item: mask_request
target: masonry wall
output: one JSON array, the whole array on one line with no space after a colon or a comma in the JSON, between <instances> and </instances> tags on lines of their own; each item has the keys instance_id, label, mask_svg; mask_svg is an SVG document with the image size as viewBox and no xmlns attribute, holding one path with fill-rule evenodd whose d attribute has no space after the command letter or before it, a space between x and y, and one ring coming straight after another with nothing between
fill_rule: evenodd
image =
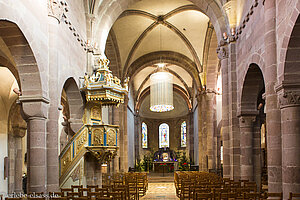
<instances>
[{"instance_id":1,"label":"masonry wall","mask_svg":"<svg viewBox=\"0 0 300 200\"><path fill-rule=\"evenodd\" d=\"M142 143L141 130L141 123L144 122L146 123L148 131L148 148L143 149L140 144L140 154L139 156L141 160L143 159L144 155L153 152L153 153L159 150L159 128L160 124L165 123L169 124L169 146L170 150L179 151L185 151L188 158L189 153L186 147L181 147L181 123L186 120L187 126L187 139L191 133L189 131L190 126L190 122L188 116L189 115L178 118L166 119L156 119L144 118L140 117L138 121L139 122L138 126L140 130L137 130L137 134L139 134L139 138L138 142L141 144Z\"/></svg>"}]
</instances>

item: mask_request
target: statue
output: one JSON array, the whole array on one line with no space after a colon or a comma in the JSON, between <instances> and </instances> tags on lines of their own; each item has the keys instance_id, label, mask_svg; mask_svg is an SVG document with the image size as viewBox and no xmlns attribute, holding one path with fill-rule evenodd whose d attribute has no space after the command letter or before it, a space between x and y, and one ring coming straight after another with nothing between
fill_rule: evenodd
<instances>
[{"instance_id":1,"label":"statue","mask_svg":"<svg viewBox=\"0 0 300 200\"><path fill-rule=\"evenodd\" d=\"M124 84L123 84L125 89L128 91L128 87L129 81L130 78L128 77L124 80Z\"/></svg>"},{"instance_id":2,"label":"statue","mask_svg":"<svg viewBox=\"0 0 300 200\"><path fill-rule=\"evenodd\" d=\"M87 73L85 73L84 80L84 86L87 86L89 83L89 75L88 77Z\"/></svg>"}]
</instances>

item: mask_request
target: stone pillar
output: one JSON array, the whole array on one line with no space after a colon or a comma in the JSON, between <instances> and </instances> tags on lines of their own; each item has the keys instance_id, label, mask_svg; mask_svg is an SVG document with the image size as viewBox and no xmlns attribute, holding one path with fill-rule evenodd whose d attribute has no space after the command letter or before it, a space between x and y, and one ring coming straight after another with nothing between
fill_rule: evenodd
<instances>
[{"instance_id":1,"label":"stone pillar","mask_svg":"<svg viewBox=\"0 0 300 200\"><path fill-rule=\"evenodd\" d=\"M113 162L113 171L114 173L118 173L119 171L119 155L117 154L114 158L112 162Z\"/></svg>"},{"instance_id":2,"label":"stone pillar","mask_svg":"<svg viewBox=\"0 0 300 200\"><path fill-rule=\"evenodd\" d=\"M214 135L215 137L215 132L214 121L215 121L214 117L215 107L214 109L215 97L215 93L211 92L209 92L205 94L206 100L206 108L205 112L206 116L206 123L205 121L207 128L207 139L206 137L207 143L206 142L207 147L208 165L208 170L211 169L215 170L216 169L216 165L215 150L216 152L215 145L215 140Z\"/></svg>"},{"instance_id":3,"label":"stone pillar","mask_svg":"<svg viewBox=\"0 0 300 200\"><path fill-rule=\"evenodd\" d=\"M284 195L284 199L288 199L289 192L300 193L300 132L300 91L294 92L289 91L283 92L280 95L281 114L282 136L282 179L283 185L282 187Z\"/></svg>"},{"instance_id":4,"label":"stone pillar","mask_svg":"<svg viewBox=\"0 0 300 200\"><path fill-rule=\"evenodd\" d=\"M256 119L256 116L250 116L252 115L248 116L241 116L239 117L240 127L240 139L241 159L241 178L242 180L246 180L253 181L254 179L254 171L253 164L254 166L253 159L253 125Z\"/></svg>"},{"instance_id":5,"label":"stone pillar","mask_svg":"<svg viewBox=\"0 0 300 200\"><path fill-rule=\"evenodd\" d=\"M134 144L135 148L134 152L135 150L135 159L134 163L136 164L137 159L139 158L141 146L141 125L140 116L139 118L136 114L134 117L134 124L135 122L134 129L134 134L135 142Z\"/></svg>"},{"instance_id":6,"label":"stone pillar","mask_svg":"<svg viewBox=\"0 0 300 200\"><path fill-rule=\"evenodd\" d=\"M236 46L235 42L232 41L232 42L228 44L229 55L228 62L228 95L229 117L229 128L230 150L230 165L231 167L230 178L236 181L240 180L240 142L239 123L237 115L237 86L236 53Z\"/></svg>"},{"instance_id":7,"label":"stone pillar","mask_svg":"<svg viewBox=\"0 0 300 200\"><path fill-rule=\"evenodd\" d=\"M120 132L119 137L119 146L120 164L119 162L121 172L127 172L128 170L128 144L127 125L127 113L128 97L125 97L124 103L119 106L118 108L114 107L113 111L114 115L114 124L120 126L119 131Z\"/></svg>"},{"instance_id":8,"label":"stone pillar","mask_svg":"<svg viewBox=\"0 0 300 200\"><path fill-rule=\"evenodd\" d=\"M265 0L264 7L265 11L264 14L265 34L264 38L265 44L265 72L266 106L266 118L267 140L268 183L268 192L282 192L282 172L281 137L281 121L280 110L277 101L277 97L274 86L275 86L277 79L277 58L276 35L276 0Z\"/></svg>"},{"instance_id":9,"label":"stone pillar","mask_svg":"<svg viewBox=\"0 0 300 200\"><path fill-rule=\"evenodd\" d=\"M13 131L8 134L8 149L9 165L9 169L8 186L8 193L13 193L15 189L15 158L16 160L15 155L15 139Z\"/></svg>"},{"instance_id":10,"label":"stone pillar","mask_svg":"<svg viewBox=\"0 0 300 200\"><path fill-rule=\"evenodd\" d=\"M217 49L218 55L218 57L221 61L222 84L222 131L223 151L223 177L226 178L230 178L230 154L229 127L229 96L228 91L229 93L228 84L228 47L226 46L222 46Z\"/></svg>"},{"instance_id":11,"label":"stone pillar","mask_svg":"<svg viewBox=\"0 0 300 200\"><path fill-rule=\"evenodd\" d=\"M32 192L42 192L46 193L47 179L47 168L46 135L46 120L48 115L47 111L48 111L47 105L50 101L44 97L36 96L20 96L19 99L22 104L23 112L24 117L27 122L27 164L28 178L27 182L28 186L27 188L29 193Z\"/></svg>"},{"instance_id":12,"label":"stone pillar","mask_svg":"<svg viewBox=\"0 0 300 200\"><path fill-rule=\"evenodd\" d=\"M96 184L94 183L95 177L94 179L95 168L94 170L95 162L95 158L88 154L86 156L85 154L84 163L84 173L86 181L86 185L92 185ZM99 163L100 167L100 172L101 170L101 166Z\"/></svg>"},{"instance_id":13,"label":"stone pillar","mask_svg":"<svg viewBox=\"0 0 300 200\"><path fill-rule=\"evenodd\" d=\"M201 171L205 171L209 170L207 168L206 149L206 133L205 114L204 108L205 110L205 99L203 98L203 94L199 94L197 98L198 104L198 148L199 166L199 170Z\"/></svg>"},{"instance_id":14,"label":"stone pillar","mask_svg":"<svg viewBox=\"0 0 300 200\"><path fill-rule=\"evenodd\" d=\"M253 136L253 155L254 179L258 187L258 190L260 190L261 186L262 170L261 145L261 120L257 120L254 125Z\"/></svg>"},{"instance_id":15,"label":"stone pillar","mask_svg":"<svg viewBox=\"0 0 300 200\"><path fill-rule=\"evenodd\" d=\"M46 147L46 119L41 116L35 116L27 119L28 123L28 145L27 143L28 148L27 152L28 160L28 192L46 192L47 176L47 169L46 162L47 164Z\"/></svg>"},{"instance_id":16,"label":"stone pillar","mask_svg":"<svg viewBox=\"0 0 300 200\"><path fill-rule=\"evenodd\" d=\"M26 133L26 127L22 128L22 127L13 128L13 129L15 140L15 164L14 181L15 187L14 191L17 193L23 192L22 183L22 171L23 163L22 144L22 137L24 137Z\"/></svg>"},{"instance_id":17,"label":"stone pillar","mask_svg":"<svg viewBox=\"0 0 300 200\"><path fill-rule=\"evenodd\" d=\"M117 151L116 156L115 154L115 158L114 156L112 163L113 162L114 173L118 173L120 170L120 162L119 164L120 156L120 131L118 131L117 136L117 145L119 148Z\"/></svg>"},{"instance_id":18,"label":"stone pillar","mask_svg":"<svg viewBox=\"0 0 300 200\"><path fill-rule=\"evenodd\" d=\"M94 181L94 185L102 186L102 167L100 163L96 162L95 163L95 167L94 165L95 170L95 174L94 177L95 175Z\"/></svg>"},{"instance_id":19,"label":"stone pillar","mask_svg":"<svg viewBox=\"0 0 300 200\"><path fill-rule=\"evenodd\" d=\"M193 162L194 162L194 154L193 150L194 148L193 131L193 115L191 111L188 115L188 119L186 123L187 123L187 131L186 129L187 133L187 141L186 145L187 144L186 148L189 155L190 161Z\"/></svg>"},{"instance_id":20,"label":"stone pillar","mask_svg":"<svg viewBox=\"0 0 300 200\"><path fill-rule=\"evenodd\" d=\"M48 192L54 192L59 190L59 165L58 154L59 156L58 147L59 142L58 135L58 127L59 109L58 111L59 103L59 99L60 93L58 87L58 69L59 71L58 64L58 46L57 42L58 38L58 30L59 20L54 17L49 15L48 19L49 47L49 85L52 87L49 87L49 94L50 100L49 115L47 123L47 188Z\"/></svg>"}]
</instances>

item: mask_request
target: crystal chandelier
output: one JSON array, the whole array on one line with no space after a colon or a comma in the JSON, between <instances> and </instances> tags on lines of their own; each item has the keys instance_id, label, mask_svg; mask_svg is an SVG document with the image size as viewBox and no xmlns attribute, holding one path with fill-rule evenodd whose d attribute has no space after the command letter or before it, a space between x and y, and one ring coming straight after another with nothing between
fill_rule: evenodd
<instances>
[{"instance_id":1,"label":"crystal chandelier","mask_svg":"<svg viewBox=\"0 0 300 200\"><path fill-rule=\"evenodd\" d=\"M174 109L173 102L173 82L172 84L173 77L170 73L166 71L165 66L164 64L160 63L159 65L158 63L158 68L157 72L156 72L150 76L150 110L154 112L165 112L170 111Z\"/></svg>"}]
</instances>

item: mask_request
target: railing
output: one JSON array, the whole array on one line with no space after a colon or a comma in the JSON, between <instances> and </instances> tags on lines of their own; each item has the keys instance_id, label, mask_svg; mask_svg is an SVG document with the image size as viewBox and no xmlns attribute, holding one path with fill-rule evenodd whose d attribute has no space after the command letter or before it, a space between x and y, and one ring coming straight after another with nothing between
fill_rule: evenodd
<instances>
[{"instance_id":1,"label":"railing","mask_svg":"<svg viewBox=\"0 0 300 200\"><path fill-rule=\"evenodd\" d=\"M59 157L60 168L59 172L60 172L60 184L66 179L68 175L75 166L80 159L92 148L101 149L102 151L106 149L110 151L113 149L116 150L118 143L117 145L118 126L114 125L84 125L71 139L67 144L61 153Z\"/></svg>"}]
</instances>

